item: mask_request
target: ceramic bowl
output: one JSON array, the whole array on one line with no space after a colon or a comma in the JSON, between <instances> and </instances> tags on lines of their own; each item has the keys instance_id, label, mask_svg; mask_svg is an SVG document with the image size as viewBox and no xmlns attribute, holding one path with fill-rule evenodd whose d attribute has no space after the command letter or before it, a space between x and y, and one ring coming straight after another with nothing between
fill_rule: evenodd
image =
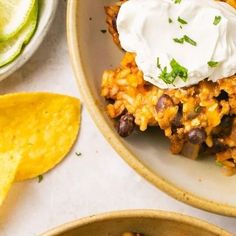
<instances>
[{"instance_id":1,"label":"ceramic bowl","mask_svg":"<svg viewBox=\"0 0 236 236\"><path fill-rule=\"evenodd\" d=\"M105 111L105 101L100 95L101 76L104 70L117 66L122 58L122 53L114 44L109 34L100 31L107 28L105 21L104 6L115 2L115 0L68 0L68 12L67 27L69 48L71 59L80 90L88 109L97 125L110 144L112 145L125 161L144 177L159 188L175 198L193 206L209 211L230 216L236 216L236 176L231 177L227 177L222 174L220 168L215 165L213 157L195 161L179 156L172 155L169 150L169 144L167 139L156 129L151 129L146 132L133 134L128 139L123 139L118 136L113 123L107 115Z\"/></svg>"},{"instance_id":2,"label":"ceramic bowl","mask_svg":"<svg viewBox=\"0 0 236 236\"><path fill-rule=\"evenodd\" d=\"M35 33L31 40L26 46L20 55L12 62L5 66L1 68L0 69L0 81L6 78L13 73L28 61L30 58L38 48L46 35L53 20L57 7L58 1L56 0L39 0L39 16L38 25Z\"/></svg>"},{"instance_id":3,"label":"ceramic bowl","mask_svg":"<svg viewBox=\"0 0 236 236\"><path fill-rule=\"evenodd\" d=\"M109 213L82 219L74 222L63 225L44 234L41 236L112 236L121 236L123 232L136 232L144 234L144 236L179 236L183 235L200 236L231 236L233 235L215 226L200 220L191 217L169 212L142 210L138 210L134 211L126 211Z\"/></svg>"}]
</instances>

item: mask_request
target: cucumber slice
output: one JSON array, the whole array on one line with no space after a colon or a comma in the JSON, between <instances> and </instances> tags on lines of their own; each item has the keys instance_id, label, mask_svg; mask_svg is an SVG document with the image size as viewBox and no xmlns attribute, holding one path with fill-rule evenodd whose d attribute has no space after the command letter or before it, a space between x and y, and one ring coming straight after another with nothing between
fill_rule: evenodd
<instances>
[{"instance_id":1,"label":"cucumber slice","mask_svg":"<svg viewBox=\"0 0 236 236\"><path fill-rule=\"evenodd\" d=\"M12 37L18 32L21 30L28 20L29 17L35 4L35 0L0 0L0 41L5 41Z\"/></svg>"},{"instance_id":2,"label":"cucumber slice","mask_svg":"<svg viewBox=\"0 0 236 236\"><path fill-rule=\"evenodd\" d=\"M7 64L13 61L21 52L24 46L25 45L29 42L35 31L37 25L38 13L38 2L39 1L35 0L35 3L26 23L20 31L12 38L6 41L2 42L0 42L0 67L2 67Z\"/></svg>"}]
</instances>

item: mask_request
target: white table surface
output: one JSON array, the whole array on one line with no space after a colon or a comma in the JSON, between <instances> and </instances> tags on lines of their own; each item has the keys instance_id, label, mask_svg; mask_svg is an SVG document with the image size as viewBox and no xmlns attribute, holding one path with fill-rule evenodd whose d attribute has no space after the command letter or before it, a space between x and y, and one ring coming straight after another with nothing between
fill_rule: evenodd
<instances>
[{"instance_id":1,"label":"white table surface","mask_svg":"<svg viewBox=\"0 0 236 236\"><path fill-rule=\"evenodd\" d=\"M0 210L0 236L28 236L37 235L49 229L64 223L86 216L109 211L128 209L159 209L183 213L203 219L220 226L232 232L236 233L236 219L216 215L193 208L175 200L157 189L131 169L119 156L106 141L91 119L85 107L83 107L81 132L79 139L71 153L57 168L45 175L43 181L39 183L35 180L14 184L4 205ZM80 97L69 60L65 32L65 19L66 1L60 0L59 7L50 32L39 49L26 65L9 78L0 83L0 94L23 91L51 91ZM82 152L81 158L75 155L76 151Z\"/></svg>"}]
</instances>

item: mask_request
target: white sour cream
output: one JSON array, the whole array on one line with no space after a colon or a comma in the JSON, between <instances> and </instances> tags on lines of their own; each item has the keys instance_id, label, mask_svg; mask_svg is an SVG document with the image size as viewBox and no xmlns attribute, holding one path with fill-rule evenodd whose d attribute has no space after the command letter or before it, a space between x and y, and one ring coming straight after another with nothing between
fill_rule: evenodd
<instances>
[{"instance_id":1,"label":"white sour cream","mask_svg":"<svg viewBox=\"0 0 236 236\"><path fill-rule=\"evenodd\" d=\"M126 51L136 53L136 62L139 68L144 74L144 79L161 88L178 88L193 85L207 78L212 81L216 81L225 77L231 76L236 73L236 10L228 4L212 0L183 0L179 3L175 3L175 0L129 0L121 6L117 20L117 27L119 34L121 45ZM178 75L172 84L168 84L159 77L163 72L164 67L167 67L167 74L173 70L170 64L173 59L180 65L186 69L188 77L184 82ZM159 60L160 68L157 67L157 57ZM174 39L181 42L183 43L174 42Z\"/></svg>"}]
</instances>

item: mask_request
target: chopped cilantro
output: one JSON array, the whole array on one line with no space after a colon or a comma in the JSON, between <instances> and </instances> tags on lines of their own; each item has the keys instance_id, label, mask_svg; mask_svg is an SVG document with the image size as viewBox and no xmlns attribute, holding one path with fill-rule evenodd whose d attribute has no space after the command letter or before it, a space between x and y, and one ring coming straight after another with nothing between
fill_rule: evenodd
<instances>
[{"instance_id":1,"label":"chopped cilantro","mask_svg":"<svg viewBox=\"0 0 236 236\"><path fill-rule=\"evenodd\" d=\"M182 0L173 0L175 4L177 4L181 3Z\"/></svg>"},{"instance_id":2,"label":"chopped cilantro","mask_svg":"<svg viewBox=\"0 0 236 236\"><path fill-rule=\"evenodd\" d=\"M170 24L174 21L170 18L169 17L168 21Z\"/></svg>"},{"instance_id":3,"label":"chopped cilantro","mask_svg":"<svg viewBox=\"0 0 236 236\"><path fill-rule=\"evenodd\" d=\"M196 41L195 41L186 35L185 35L181 38L174 38L173 41L177 43L184 44L182 43L186 42L194 46L198 46L197 45Z\"/></svg>"},{"instance_id":4,"label":"chopped cilantro","mask_svg":"<svg viewBox=\"0 0 236 236\"><path fill-rule=\"evenodd\" d=\"M221 16L215 16L213 24L216 25L218 25L219 24L221 20Z\"/></svg>"},{"instance_id":5,"label":"chopped cilantro","mask_svg":"<svg viewBox=\"0 0 236 236\"><path fill-rule=\"evenodd\" d=\"M184 41L194 46L198 46L197 45L196 41L195 41L186 35L184 35Z\"/></svg>"},{"instance_id":6,"label":"chopped cilantro","mask_svg":"<svg viewBox=\"0 0 236 236\"><path fill-rule=\"evenodd\" d=\"M157 56L157 66L160 70L161 69L160 60L159 56L158 58Z\"/></svg>"},{"instance_id":7,"label":"chopped cilantro","mask_svg":"<svg viewBox=\"0 0 236 236\"><path fill-rule=\"evenodd\" d=\"M223 165L220 161L216 160L215 164L220 167L223 167Z\"/></svg>"},{"instance_id":8,"label":"chopped cilantro","mask_svg":"<svg viewBox=\"0 0 236 236\"><path fill-rule=\"evenodd\" d=\"M187 24L189 23L185 20L179 17L178 18L178 22L182 24Z\"/></svg>"},{"instance_id":9,"label":"chopped cilantro","mask_svg":"<svg viewBox=\"0 0 236 236\"><path fill-rule=\"evenodd\" d=\"M167 67L164 67L164 68L161 73L159 77L159 78L165 82L167 84L173 84L173 83L175 79L170 75L172 74L167 72Z\"/></svg>"},{"instance_id":10,"label":"chopped cilantro","mask_svg":"<svg viewBox=\"0 0 236 236\"><path fill-rule=\"evenodd\" d=\"M201 106L199 105L195 107L194 111L197 113L199 113L201 109Z\"/></svg>"},{"instance_id":11,"label":"chopped cilantro","mask_svg":"<svg viewBox=\"0 0 236 236\"><path fill-rule=\"evenodd\" d=\"M43 175L39 175L38 178L38 183L42 182L43 178Z\"/></svg>"},{"instance_id":12,"label":"chopped cilantro","mask_svg":"<svg viewBox=\"0 0 236 236\"><path fill-rule=\"evenodd\" d=\"M188 70L184 67L179 64L175 59L172 59L170 63L172 69L172 73L171 71L173 77L175 78L179 77L185 82L187 81L188 75Z\"/></svg>"},{"instance_id":13,"label":"chopped cilantro","mask_svg":"<svg viewBox=\"0 0 236 236\"><path fill-rule=\"evenodd\" d=\"M183 44L184 42L184 38L181 38L177 39L179 38L174 38L173 41L177 43Z\"/></svg>"},{"instance_id":14,"label":"chopped cilantro","mask_svg":"<svg viewBox=\"0 0 236 236\"><path fill-rule=\"evenodd\" d=\"M217 67L217 66L219 63L215 61L209 61L208 64L209 66L213 68L213 67Z\"/></svg>"},{"instance_id":15,"label":"chopped cilantro","mask_svg":"<svg viewBox=\"0 0 236 236\"><path fill-rule=\"evenodd\" d=\"M165 68L163 69L162 70L158 58L159 67L157 68L161 69L161 74L160 74L159 78L165 82L167 84L173 84L176 78L178 77L184 81L185 82L187 81L188 75L188 70L184 67L179 64L175 59L172 59L170 63L171 69L172 69L171 72L169 72L167 71L167 67L163 67Z\"/></svg>"}]
</instances>

